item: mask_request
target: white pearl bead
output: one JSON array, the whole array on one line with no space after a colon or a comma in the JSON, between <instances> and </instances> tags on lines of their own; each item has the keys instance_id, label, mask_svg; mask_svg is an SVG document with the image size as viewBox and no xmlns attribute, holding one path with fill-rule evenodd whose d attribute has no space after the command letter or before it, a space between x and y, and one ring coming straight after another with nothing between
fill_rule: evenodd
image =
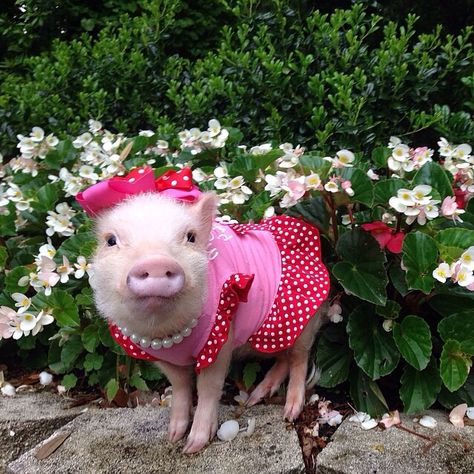
<instances>
[{"instance_id":1,"label":"white pearl bead","mask_svg":"<svg viewBox=\"0 0 474 474\"><path fill-rule=\"evenodd\" d=\"M198 323L197 319L193 318L190 324L189 323L189 327L194 328L197 324Z\"/></svg>"},{"instance_id":2,"label":"white pearl bead","mask_svg":"<svg viewBox=\"0 0 474 474\"><path fill-rule=\"evenodd\" d=\"M151 342L150 338L146 337L144 337L140 339L140 346L144 348L148 348L151 344Z\"/></svg>"},{"instance_id":3,"label":"white pearl bead","mask_svg":"<svg viewBox=\"0 0 474 474\"><path fill-rule=\"evenodd\" d=\"M172 347L173 343L173 340L170 338L164 338L162 341L163 346L164 348L168 348Z\"/></svg>"},{"instance_id":4,"label":"white pearl bead","mask_svg":"<svg viewBox=\"0 0 474 474\"><path fill-rule=\"evenodd\" d=\"M180 334L174 334L172 338L174 344L178 344L183 341L183 336Z\"/></svg>"},{"instance_id":5,"label":"white pearl bead","mask_svg":"<svg viewBox=\"0 0 474 474\"><path fill-rule=\"evenodd\" d=\"M139 341L140 337L138 335L134 334L133 333L130 337L131 340L135 343L137 343Z\"/></svg>"},{"instance_id":6,"label":"white pearl bead","mask_svg":"<svg viewBox=\"0 0 474 474\"><path fill-rule=\"evenodd\" d=\"M129 329L127 327L123 327L121 330L122 334L126 336L129 334Z\"/></svg>"},{"instance_id":7,"label":"white pearl bead","mask_svg":"<svg viewBox=\"0 0 474 474\"><path fill-rule=\"evenodd\" d=\"M152 349L157 350L161 348L162 346L162 340L160 339L154 339L151 341L151 345Z\"/></svg>"},{"instance_id":8,"label":"white pearl bead","mask_svg":"<svg viewBox=\"0 0 474 474\"><path fill-rule=\"evenodd\" d=\"M191 334L192 330L191 328L187 327L183 329L180 334L184 337L188 337Z\"/></svg>"}]
</instances>

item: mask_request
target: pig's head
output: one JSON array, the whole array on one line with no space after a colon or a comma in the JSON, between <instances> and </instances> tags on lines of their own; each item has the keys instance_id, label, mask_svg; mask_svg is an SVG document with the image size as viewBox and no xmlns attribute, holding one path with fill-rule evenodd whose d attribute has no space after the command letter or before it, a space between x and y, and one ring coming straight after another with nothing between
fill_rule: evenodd
<instances>
[{"instance_id":1,"label":"pig's head","mask_svg":"<svg viewBox=\"0 0 474 474\"><path fill-rule=\"evenodd\" d=\"M206 297L207 258L206 249L216 209L216 197L211 193L205 193L192 205L155 193L137 195L102 213L96 220L96 233L98 244L94 259L94 276L91 282L97 307L105 317L119 326L125 326L134 332L151 337L163 337L181 330L195 317L199 315Z\"/></svg>"}]
</instances>

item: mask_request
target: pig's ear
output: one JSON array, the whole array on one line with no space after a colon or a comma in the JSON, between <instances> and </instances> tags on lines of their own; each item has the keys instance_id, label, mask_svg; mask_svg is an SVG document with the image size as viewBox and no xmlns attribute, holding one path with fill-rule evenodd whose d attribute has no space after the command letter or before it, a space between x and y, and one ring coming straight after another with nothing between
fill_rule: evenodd
<instances>
[{"instance_id":1,"label":"pig's ear","mask_svg":"<svg viewBox=\"0 0 474 474\"><path fill-rule=\"evenodd\" d=\"M197 214L199 219L200 225L199 233L203 236L203 240L207 242L209 234L210 234L213 222L216 215L218 200L217 196L211 192L206 192L208 193L203 193L199 199L192 207L193 212Z\"/></svg>"}]
</instances>

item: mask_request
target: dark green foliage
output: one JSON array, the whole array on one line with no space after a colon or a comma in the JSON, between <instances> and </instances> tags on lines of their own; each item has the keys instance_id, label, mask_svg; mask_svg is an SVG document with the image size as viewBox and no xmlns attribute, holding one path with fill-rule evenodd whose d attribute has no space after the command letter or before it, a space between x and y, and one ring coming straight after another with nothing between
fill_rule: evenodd
<instances>
[{"instance_id":1,"label":"dark green foliage","mask_svg":"<svg viewBox=\"0 0 474 474\"><path fill-rule=\"evenodd\" d=\"M2 32L7 40L6 62L0 73L0 129L4 133L0 146L4 150L13 150L15 135L40 124L55 133L78 133L88 118L101 119L106 127L126 132L143 128L158 129L162 135L170 134L176 127L202 125L213 115L223 123L239 127L252 142L283 139L316 147L335 146L367 150L372 144L385 142L388 134L400 135L419 130L431 141L439 131L460 141L468 141L472 134L471 112L474 88L470 28L449 36L439 27L432 27L429 32L418 35L415 16L401 9L396 22L388 21L386 13L396 9L377 4L369 9L359 4L345 10L335 10L326 2L321 2L322 14L309 2L205 2L169 0L124 0L117 2L25 2L26 11L19 16L10 0L0 21L14 18L14 23ZM30 34L19 36L18 32L26 23ZM23 59L17 45L29 53ZM350 7L350 2L338 2L339 6ZM437 18L443 20L440 9Z\"/></svg>"}]
</instances>

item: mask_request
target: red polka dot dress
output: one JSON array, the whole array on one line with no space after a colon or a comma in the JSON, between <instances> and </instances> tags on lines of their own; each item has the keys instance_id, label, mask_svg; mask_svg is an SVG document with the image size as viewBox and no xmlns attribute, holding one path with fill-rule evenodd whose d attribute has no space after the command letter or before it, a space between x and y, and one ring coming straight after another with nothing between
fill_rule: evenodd
<instances>
[{"instance_id":1,"label":"red polka dot dress","mask_svg":"<svg viewBox=\"0 0 474 474\"><path fill-rule=\"evenodd\" d=\"M303 221L289 216L275 216L256 224L219 224L213 228L209 248L209 265L208 300L191 337L167 350L163 348L156 351L140 347L118 331L116 327L111 324L111 334L127 353L135 357L150 360L166 360L179 365L194 363L197 372L213 363L228 337L231 321L233 326L233 345L238 346L247 342L257 351L269 353L285 350L291 346L329 293L329 275L321 259L321 245L318 229Z\"/></svg>"}]
</instances>

